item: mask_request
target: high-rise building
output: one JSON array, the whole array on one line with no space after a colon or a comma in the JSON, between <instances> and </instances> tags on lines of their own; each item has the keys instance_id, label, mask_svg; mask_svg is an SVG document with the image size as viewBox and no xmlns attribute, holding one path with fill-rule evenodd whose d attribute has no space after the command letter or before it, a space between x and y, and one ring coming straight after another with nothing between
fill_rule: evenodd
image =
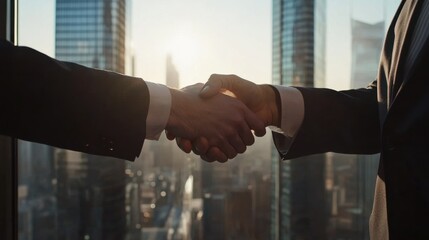
<instances>
[{"instance_id":1,"label":"high-rise building","mask_svg":"<svg viewBox=\"0 0 429 240\"><path fill-rule=\"evenodd\" d=\"M325 46L326 24L326 0L273 0L273 30L272 69L273 84L312 87L323 87L325 80ZM320 155L305 157L299 159L282 162L278 160L278 155L274 155L272 161L273 178L272 199L272 226L271 239L326 239L327 218L325 189L324 182L325 155Z\"/></svg>"},{"instance_id":2,"label":"high-rise building","mask_svg":"<svg viewBox=\"0 0 429 240\"><path fill-rule=\"evenodd\" d=\"M369 85L373 81L375 80L377 73L384 36L385 30L385 26L384 22L372 24L352 19L351 23L352 29L352 48L351 85L351 89L359 88L363 88Z\"/></svg>"},{"instance_id":3,"label":"high-rise building","mask_svg":"<svg viewBox=\"0 0 429 240\"><path fill-rule=\"evenodd\" d=\"M204 235L203 239L269 239L270 219L271 214L270 211L270 156L269 154L270 144L268 140L266 144L257 144L242 155L238 155L235 159L223 164L202 162L201 167L201 186L203 193L203 211Z\"/></svg>"},{"instance_id":4,"label":"high-rise building","mask_svg":"<svg viewBox=\"0 0 429 240\"><path fill-rule=\"evenodd\" d=\"M121 160L83 154L77 154L64 150L58 150L56 162L58 177L57 193L58 203L58 223L59 227L58 238L65 239L123 239L125 232L126 219L125 208L125 188L126 184L125 171L125 162ZM56 0L56 13L55 52L58 59L77 63L82 65L124 73L125 69L125 44L126 0Z\"/></svg>"},{"instance_id":5,"label":"high-rise building","mask_svg":"<svg viewBox=\"0 0 429 240\"><path fill-rule=\"evenodd\" d=\"M328 231L329 239L345 239L354 240L369 239L369 219L372 208L375 183L378 167L379 155L349 155L331 153L327 154L326 169L326 179L325 179L330 216ZM370 24L355 20L351 21L352 44L351 59L352 57L351 76L351 88L364 88L375 79L383 40L384 30L384 22Z\"/></svg>"},{"instance_id":6,"label":"high-rise building","mask_svg":"<svg viewBox=\"0 0 429 240\"><path fill-rule=\"evenodd\" d=\"M125 24L126 20L125 16L126 4L127 0L88 0L84 1L80 0L56 0L56 12L55 53L57 59L74 62L85 66L109 70L121 73L125 72Z\"/></svg>"}]
</instances>

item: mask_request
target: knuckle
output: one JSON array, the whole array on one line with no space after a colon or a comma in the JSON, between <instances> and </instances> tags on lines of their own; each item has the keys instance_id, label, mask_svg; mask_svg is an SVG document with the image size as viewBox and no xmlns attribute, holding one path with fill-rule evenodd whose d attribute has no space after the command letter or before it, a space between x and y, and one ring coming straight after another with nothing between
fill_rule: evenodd
<instances>
[{"instance_id":1,"label":"knuckle","mask_svg":"<svg viewBox=\"0 0 429 240\"><path fill-rule=\"evenodd\" d=\"M218 78L219 75L215 73L214 73L210 75L209 80L212 80L213 82L213 80Z\"/></svg>"},{"instance_id":2,"label":"knuckle","mask_svg":"<svg viewBox=\"0 0 429 240\"><path fill-rule=\"evenodd\" d=\"M239 126L243 124L244 120L242 116L243 115L238 112L236 112L232 117L231 122L232 120L232 124L236 127Z\"/></svg>"},{"instance_id":3,"label":"knuckle","mask_svg":"<svg viewBox=\"0 0 429 240\"><path fill-rule=\"evenodd\" d=\"M227 128L225 131L225 136L230 137L232 137L236 135L236 132L234 128Z\"/></svg>"}]
</instances>

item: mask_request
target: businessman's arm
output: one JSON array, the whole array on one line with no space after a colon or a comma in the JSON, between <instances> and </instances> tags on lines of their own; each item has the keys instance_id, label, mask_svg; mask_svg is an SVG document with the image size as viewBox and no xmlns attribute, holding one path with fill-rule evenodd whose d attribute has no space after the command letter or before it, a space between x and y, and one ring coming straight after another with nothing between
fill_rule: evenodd
<instances>
[{"instance_id":1,"label":"businessman's arm","mask_svg":"<svg viewBox=\"0 0 429 240\"><path fill-rule=\"evenodd\" d=\"M328 89L302 88L294 88L279 86L274 87L280 99L277 104L277 110L281 120L277 126L281 128L281 133L274 132L274 141L283 158L288 159L306 155L331 151L343 153L373 153L378 152L380 143L378 107L376 87L375 83L365 89L342 91L336 91ZM273 103L273 97L268 97L263 94L275 95L274 91L261 94L254 94L260 92L258 89L266 88L266 85L257 85L233 75L213 75L206 84L212 90L203 92L202 97L209 97L214 95L216 91L230 90L249 107L255 111L260 111L254 108L253 102L267 102L259 105L267 106L266 109L276 109L268 106ZM259 115L263 119L270 119L269 110L266 114Z\"/></svg>"},{"instance_id":2,"label":"businessman's arm","mask_svg":"<svg viewBox=\"0 0 429 240\"><path fill-rule=\"evenodd\" d=\"M141 79L126 76L106 71L97 70L70 63L58 61L27 47L17 47L3 40L0 43L0 103L2 114L0 121L0 133L25 140L43 143L63 148L94 154L111 156L131 160L139 155L141 147L146 136L146 120L149 103L149 94L147 86Z\"/></svg>"},{"instance_id":3,"label":"businessman's arm","mask_svg":"<svg viewBox=\"0 0 429 240\"><path fill-rule=\"evenodd\" d=\"M192 139L203 135L226 152L230 152L240 144L247 144L249 140L244 137L249 135L251 129L261 132L264 125L240 102L226 96L208 101L203 101L193 94L175 90L153 84L147 84L140 79L111 72L93 69L70 63L55 60L30 48L14 46L6 41L0 39L0 108L2 112L0 119L0 134L12 136L25 140L43 143L59 147L93 154L111 156L130 160L134 160L139 154L145 138L155 139L165 127L177 135ZM229 106L226 110L231 113L225 121L219 121L225 117L218 110L222 104ZM203 112L209 114L199 117L194 117ZM189 125L199 127L194 129L189 129ZM162 95L167 99L156 99ZM219 130L214 133L213 128Z\"/></svg>"}]
</instances>

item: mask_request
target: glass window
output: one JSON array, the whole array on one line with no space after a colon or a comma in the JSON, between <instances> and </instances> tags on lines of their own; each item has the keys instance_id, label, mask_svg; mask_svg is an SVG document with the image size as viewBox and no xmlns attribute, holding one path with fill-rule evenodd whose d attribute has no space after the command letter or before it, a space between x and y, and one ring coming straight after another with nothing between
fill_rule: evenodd
<instances>
[{"instance_id":1,"label":"glass window","mask_svg":"<svg viewBox=\"0 0 429 240\"><path fill-rule=\"evenodd\" d=\"M19 141L19 180L18 185L19 239L208 239L319 239L368 239L368 221L371 210L374 179L378 162L377 156L340 155L331 153L287 161L280 161L269 134L260 139L243 154L224 164L203 162L198 156L185 154L163 136L159 141L146 141L139 158L133 162L96 156L23 141ZM31 47L57 59L136 76L158 83L167 83L176 88L204 81L213 73L233 73L255 82L341 89L360 86L373 80L378 66L378 58L386 28L399 1L366 1L316 0L231 1L223 0L196 1L192 0L179 1L95 0L86 1L66 0L19 0L19 44Z\"/></svg>"}]
</instances>

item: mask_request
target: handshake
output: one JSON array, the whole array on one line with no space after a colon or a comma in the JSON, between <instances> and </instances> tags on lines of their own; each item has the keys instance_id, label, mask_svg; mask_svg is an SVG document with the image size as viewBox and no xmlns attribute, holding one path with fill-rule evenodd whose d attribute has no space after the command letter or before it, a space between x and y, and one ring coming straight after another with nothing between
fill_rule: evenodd
<instances>
[{"instance_id":1,"label":"handshake","mask_svg":"<svg viewBox=\"0 0 429 240\"><path fill-rule=\"evenodd\" d=\"M172 100L171 112L166 127L166 134L168 139L172 140L176 139L177 144L184 152L188 153L192 151L206 161L211 162L215 161L224 162L235 157L239 153L244 153L247 147L255 142L252 130L258 138L266 134L265 127L270 126L279 126L279 111L276 102L275 90L269 85L258 85L234 75L223 75L213 74L205 85L201 83L186 87L180 90L170 89Z\"/></svg>"}]
</instances>

